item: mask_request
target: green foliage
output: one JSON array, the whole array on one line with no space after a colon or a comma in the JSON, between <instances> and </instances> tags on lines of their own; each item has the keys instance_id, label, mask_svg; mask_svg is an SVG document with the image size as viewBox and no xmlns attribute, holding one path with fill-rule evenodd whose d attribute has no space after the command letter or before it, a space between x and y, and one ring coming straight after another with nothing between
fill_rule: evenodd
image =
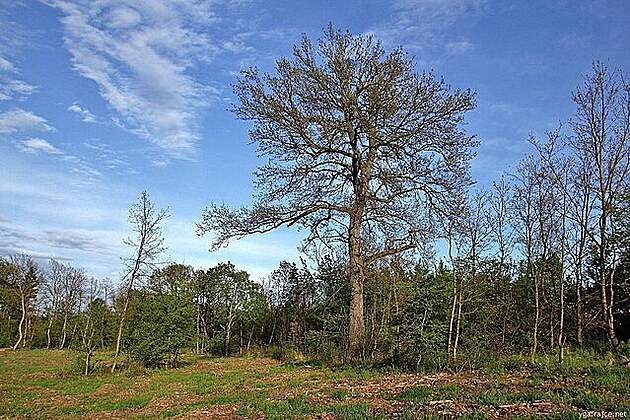
<instances>
[{"instance_id":1,"label":"green foliage","mask_svg":"<svg viewBox=\"0 0 630 420\"><path fill-rule=\"evenodd\" d=\"M171 366L178 366L178 357L182 348L190 345L194 332L194 316L195 310L190 290L190 268L180 265L172 265L154 274L150 280L148 290L138 291L134 297L133 302L128 349L132 356L146 367Z\"/></svg>"},{"instance_id":2,"label":"green foliage","mask_svg":"<svg viewBox=\"0 0 630 420\"><path fill-rule=\"evenodd\" d=\"M238 346L239 353L245 350L254 342L259 342L263 341L261 334L268 319L268 308L262 288L259 284L251 280L247 272L236 269L234 265L228 262L219 264L207 270L199 270L194 273L193 288L198 314L197 321L198 337L200 350L217 354L227 355L235 352ZM234 341L235 335L239 338L238 342Z\"/></svg>"},{"instance_id":3,"label":"green foliage","mask_svg":"<svg viewBox=\"0 0 630 420\"><path fill-rule=\"evenodd\" d=\"M396 343L392 360L393 364L411 370L426 369L433 370L443 368L447 363L444 344L447 340L449 304L447 289L451 281L450 273L441 267L436 274L430 273L419 265L413 275L411 294L393 320L391 330L396 339Z\"/></svg>"},{"instance_id":4,"label":"green foliage","mask_svg":"<svg viewBox=\"0 0 630 420\"><path fill-rule=\"evenodd\" d=\"M14 286L11 281L11 276L14 269L10 261L0 256L0 348L4 348L12 346L15 341L15 332L17 329L17 322L19 318L19 299Z\"/></svg>"}]
</instances>

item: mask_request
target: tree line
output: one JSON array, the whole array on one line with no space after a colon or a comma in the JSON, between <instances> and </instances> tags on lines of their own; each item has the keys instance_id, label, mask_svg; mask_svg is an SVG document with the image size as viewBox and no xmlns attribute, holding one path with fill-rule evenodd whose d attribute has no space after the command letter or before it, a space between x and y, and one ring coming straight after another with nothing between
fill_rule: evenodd
<instances>
[{"instance_id":1,"label":"tree line","mask_svg":"<svg viewBox=\"0 0 630 420\"><path fill-rule=\"evenodd\" d=\"M145 192L130 210L129 219L134 235L125 241L133 252L125 262L125 273L117 288L88 278L82 270L54 260L41 269L26 255L1 259L0 294L1 346L81 347L88 373L95 348L114 349L113 372L123 351L149 366L175 366L182 349L225 355L264 349L280 358L308 355L325 360L371 359L409 369L440 368L454 364L478 364L481 360L514 353L555 353L561 362L567 349L602 344L616 350L630 335L629 269L630 259L630 86L624 73L597 62L572 94L575 115L540 138L531 135L532 152L485 190L476 186L467 171L478 140L463 129L464 115L475 106L475 92L454 89L430 72L416 73L414 61L401 48L388 52L371 37L357 36L328 27L316 47L305 36L291 57L277 60L275 75L247 69L234 88L240 104L233 106L237 117L254 122L250 136L268 162L255 173L258 194L252 207L236 209L211 203L198 224L198 234L213 234L213 249L250 234L267 232L281 226L303 226L309 233L303 249L311 264L282 262L261 284L228 262L205 270L158 261L165 247L160 228L169 211L155 208Z\"/></svg>"}]
</instances>

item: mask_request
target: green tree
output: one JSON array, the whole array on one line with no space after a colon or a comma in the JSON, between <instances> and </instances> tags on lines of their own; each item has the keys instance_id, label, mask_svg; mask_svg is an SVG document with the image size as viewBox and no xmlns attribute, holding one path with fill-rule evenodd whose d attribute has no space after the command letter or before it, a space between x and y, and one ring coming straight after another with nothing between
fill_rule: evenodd
<instances>
[{"instance_id":1,"label":"green tree","mask_svg":"<svg viewBox=\"0 0 630 420\"><path fill-rule=\"evenodd\" d=\"M364 286L367 267L382 258L416 248L420 234L425 233L427 207L439 203L449 190L468 183L468 164L475 141L460 128L464 113L474 107L474 93L467 91L453 90L432 73L417 74L412 59L400 48L388 52L374 39L335 30L330 24L316 49L306 36L293 50L293 59L281 58L276 62L276 75L260 75L257 69L246 70L234 90L241 103L233 109L239 118L254 121L251 138L268 162L256 172L259 194L252 208L230 209L225 206L212 204L204 213L197 231L216 233L213 248L226 244L230 239L273 230L280 226L302 225L311 231L305 245L323 242L330 246L336 241L344 244L348 256L350 292L348 341L351 356L363 354L365 345Z\"/></svg>"},{"instance_id":2,"label":"green tree","mask_svg":"<svg viewBox=\"0 0 630 420\"><path fill-rule=\"evenodd\" d=\"M9 259L0 256L0 323L0 347L8 347L14 345L15 333L17 329L17 321L20 317L20 301L18 295L15 290L15 286L12 279L15 268Z\"/></svg>"},{"instance_id":3,"label":"green tree","mask_svg":"<svg viewBox=\"0 0 630 420\"><path fill-rule=\"evenodd\" d=\"M181 349L191 344L194 334L194 323L195 307L191 288L192 268L181 264L173 264L155 272L149 279L147 288L137 292L137 299L134 298L133 317L130 328L129 350L132 356L148 367L166 366L171 367L177 366Z\"/></svg>"},{"instance_id":4,"label":"green tree","mask_svg":"<svg viewBox=\"0 0 630 420\"><path fill-rule=\"evenodd\" d=\"M270 341L282 345L289 343L298 351L305 351L306 337L309 328L308 318L316 298L316 280L306 268L299 269L297 264L282 261L277 269L269 275L266 285L266 291L267 299L273 312L273 321Z\"/></svg>"},{"instance_id":5,"label":"green tree","mask_svg":"<svg viewBox=\"0 0 630 420\"><path fill-rule=\"evenodd\" d=\"M220 263L216 266L204 271L198 271L196 275L195 286L199 308L198 317L202 329L206 341L215 348L211 349L219 352L218 345L222 354L227 355L231 352L232 337L236 323L255 290L247 272L237 269L231 262L226 263ZM221 338L220 343L211 344L217 337Z\"/></svg>"},{"instance_id":6,"label":"green tree","mask_svg":"<svg viewBox=\"0 0 630 420\"><path fill-rule=\"evenodd\" d=\"M449 300L453 274L440 263L436 273L431 273L421 265L417 266L411 276L413 287L413 292L401 305L392 322L392 327L395 331L396 339L393 357L395 363L407 369L416 370L420 368L438 369L444 367L447 359L443 343L447 343L450 307Z\"/></svg>"},{"instance_id":7,"label":"green tree","mask_svg":"<svg viewBox=\"0 0 630 420\"><path fill-rule=\"evenodd\" d=\"M20 345L24 346L26 344L27 330L29 326L28 322L32 311L32 305L37 295L37 289L41 281L41 277L37 267L33 259L25 254L11 256L11 263L7 270L7 281L9 288L18 300L20 305L20 320L18 324L17 339L13 346L13 350L16 350Z\"/></svg>"}]
</instances>

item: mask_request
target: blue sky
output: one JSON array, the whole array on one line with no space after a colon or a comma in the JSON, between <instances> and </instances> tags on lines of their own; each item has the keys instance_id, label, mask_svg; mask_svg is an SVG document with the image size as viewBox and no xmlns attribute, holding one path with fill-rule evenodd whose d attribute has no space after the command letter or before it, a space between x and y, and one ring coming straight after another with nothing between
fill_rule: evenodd
<instances>
[{"instance_id":1,"label":"blue sky","mask_svg":"<svg viewBox=\"0 0 630 420\"><path fill-rule=\"evenodd\" d=\"M535 1L473 0L402 0L380 1L134 0L0 0L0 254L24 252L39 258L59 258L85 268L90 275L118 280L121 258L129 253L121 241L131 233L126 218L129 207L145 189L158 206L170 208L171 217L163 224L169 259L204 268L228 259L257 278L267 275L283 259L297 261L301 232L287 230L234 242L226 250L208 253L209 237L197 238L194 226L209 201L237 206L252 203L252 172L260 162L246 134L250 124L236 119L227 109L234 98L230 87L241 69L254 65L269 72L276 58L289 55L303 32L314 40L328 23L357 34L373 34L389 48L401 45L415 57L419 70L432 69L454 87L476 89L479 107L468 115L467 129L482 142L471 169L480 186L487 185L529 151L527 135L542 133L574 114L571 93L598 58L613 67L630 70L630 7L626 0L555 0Z\"/></svg>"}]
</instances>

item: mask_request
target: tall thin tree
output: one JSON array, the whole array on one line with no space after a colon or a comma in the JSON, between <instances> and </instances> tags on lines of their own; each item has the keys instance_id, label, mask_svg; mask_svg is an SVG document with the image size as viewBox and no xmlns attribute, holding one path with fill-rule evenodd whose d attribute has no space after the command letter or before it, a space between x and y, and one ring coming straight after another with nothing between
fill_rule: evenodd
<instances>
[{"instance_id":1,"label":"tall thin tree","mask_svg":"<svg viewBox=\"0 0 630 420\"><path fill-rule=\"evenodd\" d=\"M573 132L572 145L577 151L578 157L584 159L583 165L593 168L592 189L597 217L597 221L590 239L596 247L597 273L602 308L610 345L615 348L620 344L615 329L614 313L615 301L615 273L618 263L618 257L614 242L615 230L613 216L628 185L630 174L630 82L620 71L611 71L602 62L594 62L592 74L586 76L583 85L577 88L573 95L573 100L577 107L576 115L572 123Z\"/></svg>"},{"instance_id":2,"label":"tall thin tree","mask_svg":"<svg viewBox=\"0 0 630 420\"><path fill-rule=\"evenodd\" d=\"M122 336L133 287L143 278L156 268L158 256L166 250L160 224L169 216L168 209L156 209L147 192L143 191L135 204L130 208L128 218L135 236L127 238L124 243L133 249L132 256L124 260L125 273L123 279L122 298L123 302L119 318L118 332L114 360L110 371L114 372L117 366L117 361L121 350Z\"/></svg>"}]
</instances>

